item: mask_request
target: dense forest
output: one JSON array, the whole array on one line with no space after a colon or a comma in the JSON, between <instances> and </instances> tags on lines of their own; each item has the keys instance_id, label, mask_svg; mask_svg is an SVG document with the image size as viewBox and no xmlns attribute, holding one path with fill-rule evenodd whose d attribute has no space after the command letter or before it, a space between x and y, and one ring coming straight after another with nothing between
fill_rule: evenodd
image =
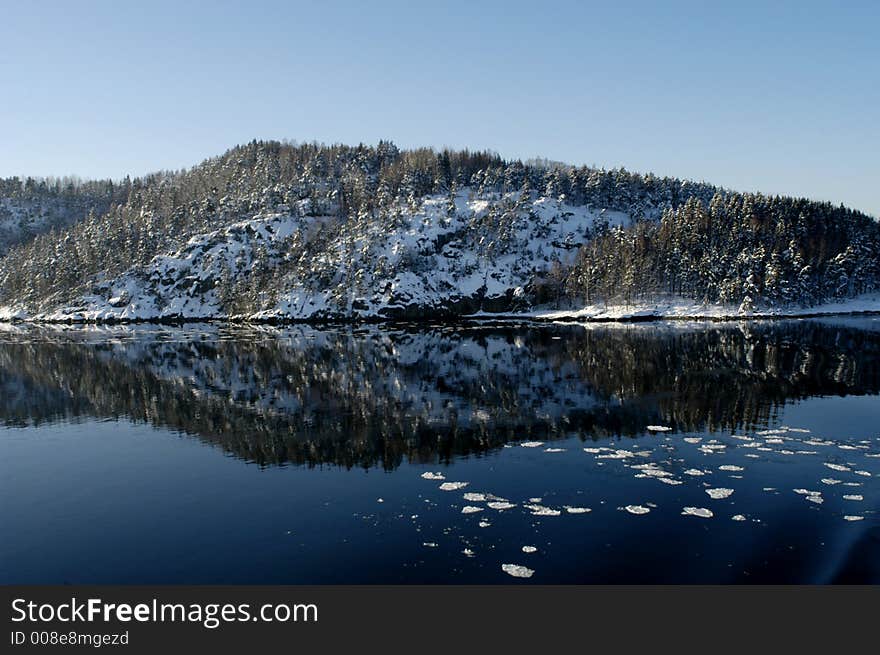
<instances>
[{"instance_id":1,"label":"dense forest","mask_svg":"<svg viewBox=\"0 0 880 655\"><path fill-rule=\"evenodd\" d=\"M806 200L735 193L706 184L626 171L567 166L549 161L505 161L491 151L401 150L390 142L352 147L253 141L185 171L158 173L117 183L67 180L0 179L0 253L0 304L10 315L58 318L126 318L251 316L282 318L371 317L388 318L462 314L603 302L624 302L670 294L709 303L737 304L744 310L767 306L808 305L877 290L880 279L880 227L873 218L845 208Z\"/></svg>"}]
</instances>

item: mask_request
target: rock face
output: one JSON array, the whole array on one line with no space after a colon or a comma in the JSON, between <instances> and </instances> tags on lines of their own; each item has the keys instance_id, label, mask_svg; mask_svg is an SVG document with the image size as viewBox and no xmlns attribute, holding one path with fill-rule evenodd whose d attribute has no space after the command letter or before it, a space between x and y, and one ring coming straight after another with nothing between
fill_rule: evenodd
<instances>
[{"instance_id":1,"label":"rock face","mask_svg":"<svg viewBox=\"0 0 880 655\"><path fill-rule=\"evenodd\" d=\"M542 197L524 199L522 193L480 195L467 187L454 194L454 210L447 195L428 196L416 207L401 206L392 226L292 211L258 214L249 219L190 239L180 250L154 257L146 267L133 268L113 279L98 279L78 301L30 314L33 319L67 321L113 321L224 318L235 317L269 321L298 320L417 320L520 311L530 308L530 290L555 267L569 263L598 221L604 226L629 224L628 214L570 206L558 200Z\"/></svg>"}]
</instances>

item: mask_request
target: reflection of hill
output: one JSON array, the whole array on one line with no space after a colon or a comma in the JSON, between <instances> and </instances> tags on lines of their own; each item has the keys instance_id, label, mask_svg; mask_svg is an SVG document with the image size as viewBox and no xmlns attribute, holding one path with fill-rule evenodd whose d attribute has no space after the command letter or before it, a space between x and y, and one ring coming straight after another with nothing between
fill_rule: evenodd
<instances>
[{"instance_id":1,"label":"reflection of hill","mask_svg":"<svg viewBox=\"0 0 880 655\"><path fill-rule=\"evenodd\" d=\"M639 434L648 423L662 421L681 429L726 428L764 423L776 407L788 400L816 395L874 393L880 389L880 335L850 327L832 328L809 322L699 328L644 326L586 329L575 327L503 328L446 328L419 331L288 328L283 330L215 327L78 329L66 331L30 328L0 338L0 419L9 424L50 421L81 416L125 417L187 432L243 458L269 464L283 462L395 467L405 458L428 461L484 451L512 439L580 435Z\"/></svg>"}]
</instances>

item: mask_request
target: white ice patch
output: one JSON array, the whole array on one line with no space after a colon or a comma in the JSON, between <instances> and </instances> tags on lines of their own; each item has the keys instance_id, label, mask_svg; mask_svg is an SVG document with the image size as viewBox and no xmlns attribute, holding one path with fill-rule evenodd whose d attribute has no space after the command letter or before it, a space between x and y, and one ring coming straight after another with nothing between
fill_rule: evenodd
<instances>
[{"instance_id":1,"label":"white ice patch","mask_svg":"<svg viewBox=\"0 0 880 655\"><path fill-rule=\"evenodd\" d=\"M523 506L530 510L533 516L559 516L561 513L561 511L540 505L530 504Z\"/></svg>"},{"instance_id":2,"label":"white ice patch","mask_svg":"<svg viewBox=\"0 0 880 655\"><path fill-rule=\"evenodd\" d=\"M527 545L522 547L522 552L528 554L529 554L537 552L537 547Z\"/></svg>"},{"instance_id":3,"label":"white ice patch","mask_svg":"<svg viewBox=\"0 0 880 655\"><path fill-rule=\"evenodd\" d=\"M461 511L462 514L470 514L484 511L484 508L475 506L464 506Z\"/></svg>"},{"instance_id":4,"label":"white ice patch","mask_svg":"<svg viewBox=\"0 0 880 655\"><path fill-rule=\"evenodd\" d=\"M692 444L696 444L701 442L703 438L697 437L686 437L682 439L684 442Z\"/></svg>"},{"instance_id":5,"label":"white ice patch","mask_svg":"<svg viewBox=\"0 0 880 655\"><path fill-rule=\"evenodd\" d=\"M513 577L522 578L531 578L535 571L533 570L521 565L511 564L502 564L502 570Z\"/></svg>"},{"instance_id":6,"label":"white ice patch","mask_svg":"<svg viewBox=\"0 0 880 655\"><path fill-rule=\"evenodd\" d=\"M490 523L486 521L480 521L477 525L481 528L486 528L491 526L491 523Z\"/></svg>"},{"instance_id":7,"label":"white ice patch","mask_svg":"<svg viewBox=\"0 0 880 655\"><path fill-rule=\"evenodd\" d=\"M679 480L666 477L660 477L656 479L662 483L669 485L680 485L684 483Z\"/></svg>"},{"instance_id":8,"label":"white ice patch","mask_svg":"<svg viewBox=\"0 0 880 655\"><path fill-rule=\"evenodd\" d=\"M833 478L822 478L821 481L823 484L830 485L836 485L841 483L841 481Z\"/></svg>"},{"instance_id":9,"label":"white ice patch","mask_svg":"<svg viewBox=\"0 0 880 655\"><path fill-rule=\"evenodd\" d=\"M481 493L468 492L463 495L463 499L470 502L484 502L488 499L485 494Z\"/></svg>"},{"instance_id":10,"label":"white ice patch","mask_svg":"<svg viewBox=\"0 0 880 655\"><path fill-rule=\"evenodd\" d=\"M424 542L422 545L425 547L434 548L438 547L438 544L434 542Z\"/></svg>"},{"instance_id":11,"label":"white ice patch","mask_svg":"<svg viewBox=\"0 0 880 655\"><path fill-rule=\"evenodd\" d=\"M734 489L724 488L713 488L711 489L706 489L705 492L713 499L723 499L728 497L734 493Z\"/></svg>"},{"instance_id":12,"label":"white ice patch","mask_svg":"<svg viewBox=\"0 0 880 655\"><path fill-rule=\"evenodd\" d=\"M625 511L635 515L641 515L649 513L650 509L646 507L639 505L628 505L624 507Z\"/></svg>"},{"instance_id":13,"label":"white ice patch","mask_svg":"<svg viewBox=\"0 0 880 655\"><path fill-rule=\"evenodd\" d=\"M746 521L746 517L741 514L737 514L731 517L733 521Z\"/></svg>"},{"instance_id":14,"label":"white ice patch","mask_svg":"<svg viewBox=\"0 0 880 655\"><path fill-rule=\"evenodd\" d=\"M579 507L565 506L564 508L568 513L573 514L579 514L588 513L592 511L590 508L583 507Z\"/></svg>"},{"instance_id":15,"label":"white ice patch","mask_svg":"<svg viewBox=\"0 0 880 655\"><path fill-rule=\"evenodd\" d=\"M514 508L517 505L506 501L493 501L486 504L490 509L497 510L505 510Z\"/></svg>"},{"instance_id":16,"label":"white ice patch","mask_svg":"<svg viewBox=\"0 0 880 655\"><path fill-rule=\"evenodd\" d=\"M564 448L552 447L554 448L548 448L544 449L545 454L546 453L559 453L564 452L567 450Z\"/></svg>"},{"instance_id":17,"label":"white ice patch","mask_svg":"<svg viewBox=\"0 0 880 655\"><path fill-rule=\"evenodd\" d=\"M684 475L695 476L703 476L708 472L698 469L694 468L690 468L684 471Z\"/></svg>"},{"instance_id":18,"label":"white ice patch","mask_svg":"<svg viewBox=\"0 0 880 655\"><path fill-rule=\"evenodd\" d=\"M864 517L863 516L853 515L846 515L842 518L847 521L860 521L864 519Z\"/></svg>"},{"instance_id":19,"label":"white ice patch","mask_svg":"<svg viewBox=\"0 0 880 655\"><path fill-rule=\"evenodd\" d=\"M474 551L469 548L465 548L462 552L465 556L469 557L473 557L475 555Z\"/></svg>"},{"instance_id":20,"label":"white ice patch","mask_svg":"<svg viewBox=\"0 0 880 655\"><path fill-rule=\"evenodd\" d=\"M724 465L717 467L720 469L718 470L736 472L745 471L744 467L739 466L735 465Z\"/></svg>"},{"instance_id":21,"label":"white ice patch","mask_svg":"<svg viewBox=\"0 0 880 655\"><path fill-rule=\"evenodd\" d=\"M538 441L526 441L520 443L520 447L531 448L536 448L544 445L544 442Z\"/></svg>"},{"instance_id":22,"label":"white ice patch","mask_svg":"<svg viewBox=\"0 0 880 655\"><path fill-rule=\"evenodd\" d=\"M854 474L866 477L870 477L873 475L869 472L864 470L857 470L852 472L854 473Z\"/></svg>"},{"instance_id":23,"label":"white ice patch","mask_svg":"<svg viewBox=\"0 0 880 655\"><path fill-rule=\"evenodd\" d=\"M844 472L852 471L850 467L834 463L829 463L827 462L823 465L832 470Z\"/></svg>"},{"instance_id":24,"label":"white ice patch","mask_svg":"<svg viewBox=\"0 0 880 655\"><path fill-rule=\"evenodd\" d=\"M684 507L681 514L687 516L694 516L704 518L712 518L714 515L712 511L706 508L696 507Z\"/></svg>"},{"instance_id":25,"label":"white ice patch","mask_svg":"<svg viewBox=\"0 0 880 655\"><path fill-rule=\"evenodd\" d=\"M422 478L428 480L437 480L435 481L445 480L445 476L439 472L426 472L420 475Z\"/></svg>"},{"instance_id":26,"label":"white ice patch","mask_svg":"<svg viewBox=\"0 0 880 655\"><path fill-rule=\"evenodd\" d=\"M672 428L667 426L655 425L648 425L646 430L657 432L668 432L672 430Z\"/></svg>"},{"instance_id":27,"label":"white ice patch","mask_svg":"<svg viewBox=\"0 0 880 655\"><path fill-rule=\"evenodd\" d=\"M439 489L443 491L456 491L461 489L469 485L469 482L445 482L439 486Z\"/></svg>"},{"instance_id":28,"label":"white ice patch","mask_svg":"<svg viewBox=\"0 0 880 655\"><path fill-rule=\"evenodd\" d=\"M844 495L843 498L844 500L853 501L863 501L864 499L862 495Z\"/></svg>"}]
</instances>

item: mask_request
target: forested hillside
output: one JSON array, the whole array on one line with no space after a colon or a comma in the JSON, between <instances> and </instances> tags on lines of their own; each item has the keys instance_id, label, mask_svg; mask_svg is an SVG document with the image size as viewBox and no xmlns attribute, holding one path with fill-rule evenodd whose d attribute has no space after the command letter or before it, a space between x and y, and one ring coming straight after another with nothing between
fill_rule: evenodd
<instances>
[{"instance_id":1,"label":"forested hillside","mask_svg":"<svg viewBox=\"0 0 880 655\"><path fill-rule=\"evenodd\" d=\"M12 246L28 241L38 234L61 230L86 217L90 214L104 214L113 203L125 202L128 197L128 179L117 185L110 180L85 182L74 178L41 179L12 177L0 180L0 256Z\"/></svg>"},{"instance_id":2,"label":"forested hillside","mask_svg":"<svg viewBox=\"0 0 880 655\"><path fill-rule=\"evenodd\" d=\"M64 198L71 210L51 212L0 259L0 316L66 320L247 317L264 319L419 318L577 306L598 302L627 302L668 294L709 303L736 303L746 312L764 306L808 305L876 290L880 279L880 228L872 218L844 208L805 200L733 193L702 183L539 161L505 161L493 153L422 149L402 151L389 142L357 147L253 141L186 171L160 173L118 184L98 183L40 191L36 198ZM25 185L9 182L2 187L0 206L22 196Z\"/></svg>"}]
</instances>

